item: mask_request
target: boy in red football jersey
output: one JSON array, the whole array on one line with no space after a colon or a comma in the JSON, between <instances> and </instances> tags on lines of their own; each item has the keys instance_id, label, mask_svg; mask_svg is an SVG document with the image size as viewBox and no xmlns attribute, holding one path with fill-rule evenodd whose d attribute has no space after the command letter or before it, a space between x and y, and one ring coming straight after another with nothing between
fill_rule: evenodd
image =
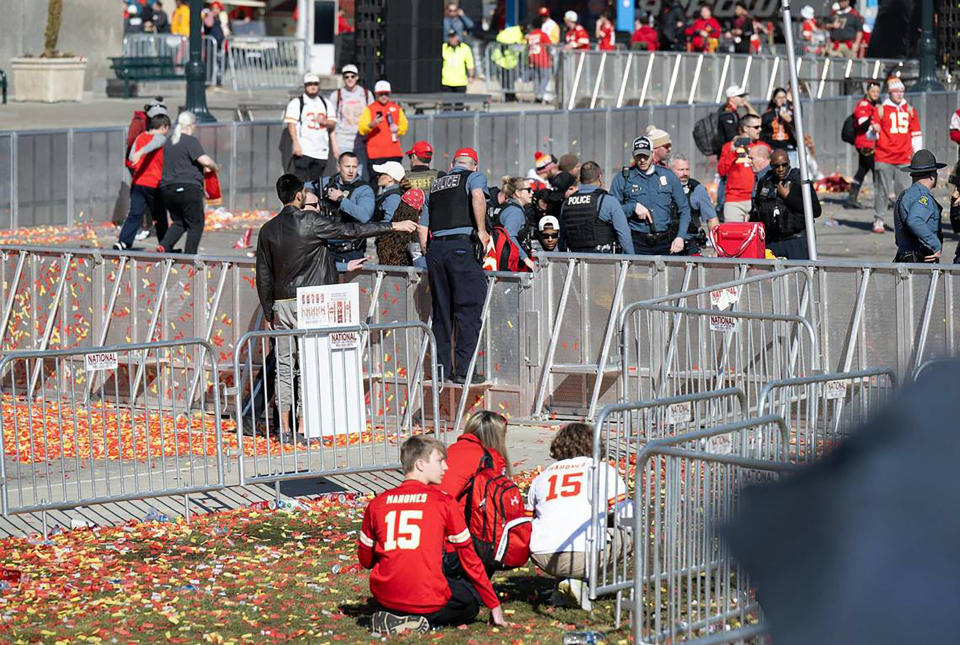
<instances>
[{"instance_id":1,"label":"boy in red football jersey","mask_svg":"<svg viewBox=\"0 0 960 645\"><path fill-rule=\"evenodd\" d=\"M888 203L891 195L895 197L908 188L908 175L900 171L901 167L909 165L913 154L923 148L923 137L917 112L904 98L905 87L900 78L894 77L887 81L888 99L875 107L868 136L876 141L874 160L875 164L875 219L873 229L874 233L885 233L884 215L893 207Z\"/></svg>"},{"instance_id":2,"label":"boy in red football jersey","mask_svg":"<svg viewBox=\"0 0 960 645\"><path fill-rule=\"evenodd\" d=\"M446 468L446 448L441 442L427 437L412 436L401 445L401 462L406 478L402 484L375 497L365 511L359 538L358 554L361 565L371 570L369 586L374 599L383 609L374 613L371 622L372 632L379 634L394 634L410 631L422 633L434 626L467 624L478 615L480 598L491 611L491 623L501 626L506 625L502 608L481 562L473 549L471 537L456 501L438 488ZM463 569L470 581L446 578L443 573L443 553L445 540L456 547Z\"/></svg>"}]
</instances>

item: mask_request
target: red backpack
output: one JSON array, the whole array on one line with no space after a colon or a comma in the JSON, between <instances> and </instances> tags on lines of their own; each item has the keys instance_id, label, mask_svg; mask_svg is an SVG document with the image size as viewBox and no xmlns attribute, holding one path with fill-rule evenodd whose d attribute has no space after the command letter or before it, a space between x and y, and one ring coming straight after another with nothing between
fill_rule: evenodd
<instances>
[{"instance_id":1,"label":"red backpack","mask_svg":"<svg viewBox=\"0 0 960 645\"><path fill-rule=\"evenodd\" d=\"M465 520L473 539L474 548L488 572L516 568L526 564L530 554L529 548L532 520L525 512L522 494L516 484L507 476L494 470L492 455L484 448L484 454L476 472L468 482L459 498L466 496L465 511Z\"/></svg>"}]
</instances>

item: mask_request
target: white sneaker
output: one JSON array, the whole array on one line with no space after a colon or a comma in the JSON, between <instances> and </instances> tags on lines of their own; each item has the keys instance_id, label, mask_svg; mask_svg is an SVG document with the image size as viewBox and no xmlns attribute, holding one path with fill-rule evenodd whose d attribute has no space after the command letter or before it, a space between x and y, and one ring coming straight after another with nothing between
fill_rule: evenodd
<instances>
[{"instance_id":1,"label":"white sneaker","mask_svg":"<svg viewBox=\"0 0 960 645\"><path fill-rule=\"evenodd\" d=\"M569 578L560 582L558 586L559 593L567 600L569 605L580 608L585 611L592 611L592 604L589 598L589 587L580 579Z\"/></svg>"},{"instance_id":2,"label":"white sneaker","mask_svg":"<svg viewBox=\"0 0 960 645\"><path fill-rule=\"evenodd\" d=\"M873 232L879 234L883 234L885 231L885 226L883 221L879 219L874 221L873 228Z\"/></svg>"},{"instance_id":3,"label":"white sneaker","mask_svg":"<svg viewBox=\"0 0 960 645\"><path fill-rule=\"evenodd\" d=\"M149 237L150 233L150 229L142 229L136 234L135 239L138 241L142 241Z\"/></svg>"}]
</instances>

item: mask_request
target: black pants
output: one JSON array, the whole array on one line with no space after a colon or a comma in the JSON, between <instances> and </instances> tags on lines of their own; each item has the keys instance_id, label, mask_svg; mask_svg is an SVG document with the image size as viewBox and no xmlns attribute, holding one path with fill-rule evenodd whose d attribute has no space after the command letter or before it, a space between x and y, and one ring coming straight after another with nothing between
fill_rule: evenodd
<instances>
[{"instance_id":1,"label":"black pants","mask_svg":"<svg viewBox=\"0 0 960 645\"><path fill-rule=\"evenodd\" d=\"M869 154L863 154L862 149L857 149L858 157L858 167L853 179L853 183L856 184L862 185L865 178L868 172L871 173L874 171L874 155L871 149Z\"/></svg>"},{"instance_id":2,"label":"black pants","mask_svg":"<svg viewBox=\"0 0 960 645\"><path fill-rule=\"evenodd\" d=\"M768 241L767 246L776 257L781 257L793 260L809 260L809 249L805 233L800 234L784 240L774 242Z\"/></svg>"},{"instance_id":3,"label":"black pants","mask_svg":"<svg viewBox=\"0 0 960 645\"><path fill-rule=\"evenodd\" d=\"M433 310L432 328L436 339L438 364L442 366L446 379L454 376L465 377L472 356L479 340L482 308L486 289L486 281L483 270L476 260L472 241L464 238L446 239L441 236L433 239L428 247L426 255ZM455 360L451 361L451 349L454 326L456 330Z\"/></svg>"},{"instance_id":4,"label":"black pants","mask_svg":"<svg viewBox=\"0 0 960 645\"><path fill-rule=\"evenodd\" d=\"M159 189L136 185L132 185L130 193L130 208L126 219L121 229L118 240L128 249L132 247L135 241L135 237L143 222L144 215L148 210L155 224L158 240L162 240L167 230L167 214L162 202Z\"/></svg>"},{"instance_id":5,"label":"black pants","mask_svg":"<svg viewBox=\"0 0 960 645\"><path fill-rule=\"evenodd\" d=\"M638 233L634 231L631 231L635 254L640 255L670 255L670 247L673 238L655 242L650 239L647 234Z\"/></svg>"},{"instance_id":6,"label":"black pants","mask_svg":"<svg viewBox=\"0 0 960 645\"><path fill-rule=\"evenodd\" d=\"M402 157L398 156L399 157L375 158L371 158L367 160L367 173L368 183L374 188L374 192L377 193L378 189L378 180L379 174L373 170L373 165L380 165L388 161L395 161L402 164Z\"/></svg>"},{"instance_id":7,"label":"black pants","mask_svg":"<svg viewBox=\"0 0 960 645\"><path fill-rule=\"evenodd\" d=\"M443 85L442 88L443 92L456 93L466 93L467 89L467 86L451 86Z\"/></svg>"},{"instance_id":8,"label":"black pants","mask_svg":"<svg viewBox=\"0 0 960 645\"><path fill-rule=\"evenodd\" d=\"M479 596L470 582L463 579L456 579L446 578L451 591L451 596L446 605L442 608L434 612L426 614L415 614L425 616L431 626L456 626L471 623L479 613L480 603ZM387 607L383 607L388 611L395 612Z\"/></svg>"},{"instance_id":9,"label":"black pants","mask_svg":"<svg viewBox=\"0 0 960 645\"><path fill-rule=\"evenodd\" d=\"M293 157L293 173L300 179L305 182L312 182L316 186L320 186L320 179L323 175L327 163L327 159L318 159L307 156Z\"/></svg>"},{"instance_id":10,"label":"black pants","mask_svg":"<svg viewBox=\"0 0 960 645\"><path fill-rule=\"evenodd\" d=\"M161 241L161 245L167 252L171 251L186 231L187 237L184 249L185 254L196 254L203 231L205 218L204 209L204 192L201 186L193 184L172 184L161 187L161 195L163 202L169 213L172 222L166 234Z\"/></svg>"}]
</instances>

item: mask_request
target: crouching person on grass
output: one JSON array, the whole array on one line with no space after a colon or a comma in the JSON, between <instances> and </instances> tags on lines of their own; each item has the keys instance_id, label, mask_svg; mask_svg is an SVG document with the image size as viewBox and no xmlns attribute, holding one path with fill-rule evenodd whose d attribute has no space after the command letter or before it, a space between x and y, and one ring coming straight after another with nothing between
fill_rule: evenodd
<instances>
[{"instance_id":1,"label":"crouching person on grass","mask_svg":"<svg viewBox=\"0 0 960 645\"><path fill-rule=\"evenodd\" d=\"M374 633L391 635L409 631L422 633L435 626L455 626L472 622L478 614L480 600L490 609L490 620L495 625L506 626L502 608L482 565L473 548L471 537L456 501L438 487L447 468L445 446L437 440L413 435L401 445L401 461L406 479L397 487L375 497L365 510L358 546L359 562L371 570L369 585L374 599L382 609L373 614L370 627ZM443 573L443 554L446 541L456 547L463 570L469 580L446 578Z\"/></svg>"},{"instance_id":2,"label":"crouching person on grass","mask_svg":"<svg viewBox=\"0 0 960 645\"><path fill-rule=\"evenodd\" d=\"M561 580L558 586L559 594L576 606L588 611L592 609L586 582L589 557L587 550L587 536L591 522L594 488L591 469L592 465L593 429L584 423L572 423L563 427L551 443L550 454L556 461L534 479L528 493L528 509L534 513L530 548L532 561L544 572ZM606 497L607 513L617 513L621 520L632 517L632 504L627 498L626 485L614 467L603 461L598 470L603 478L599 493ZM619 526L615 528L607 528L606 547L599 555L601 567L608 568L632 553L633 541L629 528Z\"/></svg>"}]
</instances>

